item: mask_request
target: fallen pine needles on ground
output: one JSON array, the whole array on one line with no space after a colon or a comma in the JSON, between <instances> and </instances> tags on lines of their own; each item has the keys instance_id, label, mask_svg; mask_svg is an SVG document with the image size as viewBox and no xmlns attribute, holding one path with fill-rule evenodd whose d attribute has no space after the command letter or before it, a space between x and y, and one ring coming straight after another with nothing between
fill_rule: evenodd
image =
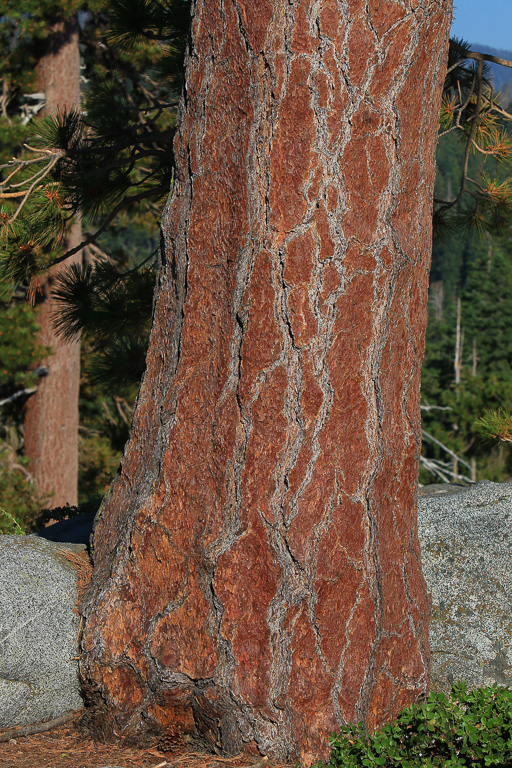
<instances>
[{"instance_id":1,"label":"fallen pine needles on ground","mask_svg":"<svg viewBox=\"0 0 512 768\"><path fill-rule=\"evenodd\" d=\"M85 735L78 725L81 713L79 710L71 721L43 733L26 735L17 735L0 744L0 768L104 768L108 766L112 768L267 768L290 768L292 767L269 762L267 758L259 758L255 756L238 756L227 758L193 751L185 745L178 744L170 751L162 751L156 747L142 749L96 742Z\"/></svg>"}]
</instances>

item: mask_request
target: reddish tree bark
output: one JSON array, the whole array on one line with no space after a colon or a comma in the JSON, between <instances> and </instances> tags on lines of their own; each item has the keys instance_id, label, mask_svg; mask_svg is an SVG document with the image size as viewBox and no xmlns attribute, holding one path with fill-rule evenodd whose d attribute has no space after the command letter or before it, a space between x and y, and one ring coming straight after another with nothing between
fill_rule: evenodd
<instances>
[{"instance_id":1,"label":"reddish tree bark","mask_svg":"<svg viewBox=\"0 0 512 768\"><path fill-rule=\"evenodd\" d=\"M281 760L301 759L305 765L328 753L327 736L343 722L362 719L370 728L395 717L401 708L425 694L429 683L428 604L416 530L416 494L420 441L419 387L426 318L435 145L451 5L439 0L364 1L230 2L196 0L177 137L174 193L163 220L165 242L146 372L122 466L96 524L93 584L82 607L86 616L81 671L88 700L97 706L95 726L105 734L138 738L152 730L199 730L213 748L230 753L252 749Z\"/></svg>"},{"instance_id":2,"label":"reddish tree bark","mask_svg":"<svg viewBox=\"0 0 512 768\"><path fill-rule=\"evenodd\" d=\"M57 307L50 291L60 265L50 269L46 274L37 299L39 307L40 341L52 351L42 363L49 373L39 381L38 391L27 401L24 424L25 455L29 457L29 469L39 490L48 496L48 507L77 504L78 458L78 406L80 371L80 342L65 343L54 332L51 321ZM78 28L75 20L53 24L43 44L37 70L39 87L46 95L44 114L54 114L80 106L80 60L78 42ZM71 229L63 248L73 248L81 242L81 225L78 220ZM82 257L77 254L72 260L77 261Z\"/></svg>"}]
</instances>

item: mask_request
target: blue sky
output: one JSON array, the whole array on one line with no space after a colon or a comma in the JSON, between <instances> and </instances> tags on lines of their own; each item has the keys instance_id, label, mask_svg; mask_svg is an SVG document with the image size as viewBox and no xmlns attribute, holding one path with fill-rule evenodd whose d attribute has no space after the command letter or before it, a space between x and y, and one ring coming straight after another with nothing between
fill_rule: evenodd
<instances>
[{"instance_id":1,"label":"blue sky","mask_svg":"<svg viewBox=\"0 0 512 768\"><path fill-rule=\"evenodd\" d=\"M451 34L465 39L470 43L480 43L500 49L512 50L512 0L454 0L454 17Z\"/></svg>"}]
</instances>

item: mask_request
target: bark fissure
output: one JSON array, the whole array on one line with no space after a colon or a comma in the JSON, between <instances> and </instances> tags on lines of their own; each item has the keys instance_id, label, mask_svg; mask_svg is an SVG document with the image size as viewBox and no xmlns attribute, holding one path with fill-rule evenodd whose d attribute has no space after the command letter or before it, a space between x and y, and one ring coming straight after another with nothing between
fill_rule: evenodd
<instances>
[{"instance_id":1,"label":"bark fissure","mask_svg":"<svg viewBox=\"0 0 512 768\"><path fill-rule=\"evenodd\" d=\"M419 361L406 358L421 355L429 253L429 221L436 123L449 18L445 8L430 0L412 13L413 3L307 0L250 3L246 0L194 0L184 96L175 139L176 169L173 196L163 218L166 253L161 272L148 364L121 473L97 527L95 582L84 608L87 616L82 667L93 699L96 690L113 705L112 730L120 735L142 734L147 727L199 730L215 750L230 753L246 748L284 760L300 759L307 765L327 752L327 737L340 723L362 718L369 728L395 716L402 706L424 695L428 681L427 597L420 566L414 507L419 438ZM138 674L123 659L143 658ZM415 114L410 105L416 102L431 105Z\"/></svg>"}]
</instances>

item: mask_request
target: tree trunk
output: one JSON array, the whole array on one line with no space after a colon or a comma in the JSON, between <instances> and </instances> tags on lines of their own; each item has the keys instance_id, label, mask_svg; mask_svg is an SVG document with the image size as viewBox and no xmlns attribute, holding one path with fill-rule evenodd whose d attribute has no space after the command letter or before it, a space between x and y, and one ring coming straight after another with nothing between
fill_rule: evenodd
<instances>
[{"instance_id":1,"label":"tree trunk","mask_svg":"<svg viewBox=\"0 0 512 768\"><path fill-rule=\"evenodd\" d=\"M460 384L462 367L462 354L464 330L461 330L461 299L459 295L456 302L456 334L454 360L454 384L456 385Z\"/></svg>"},{"instance_id":2,"label":"tree trunk","mask_svg":"<svg viewBox=\"0 0 512 768\"><path fill-rule=\"evenodd\" d=\"M362 719L370 728L395 717L401 708L425 694L429 683L428 598L421 568L416 523L416 498L420 448L419 388L426 316L436 133L450 19L449 3L322 1L227 2L195 0L176 144L174 195L162 221L165 239L146 371L120 473L104 503L96 528L93 583L82 608L86 617L81 668L85 691L96 710L93 726L105 736L141 737L150 731L198 731L218 752L258 751L279 760L310 762L328 754L327 736L343 722Z\"/></svg>"},{"instance_id":3,"label":"tree trunk","mask_svg":"<svg viewBox=\"0 0 512 768\"><path fill-rule=\"evenodd\" d=\"M52 286L60 265L47 271L38 296L40 333L41 342L52 350L43 364L49 373L39 381L38 392L29 398L26 408L24 425L25 443L25 454L29 459L29 469L39 490L48 496L48 507L77 504L78 456L78 406L80 371L80 346L78 342L64 342L56 336L52 326L52 319L56 306L51 294ZM74 20L53 24L43 44L38 66L39 89L46 93L45 114L54 114L80 106L80 61L78 43L78 28ZM72 225L64 249L73 248L81 242L81 225L79 220ZM81 257L77 254L73 260L78 261Z\"/></svg>"}]
</instances>

